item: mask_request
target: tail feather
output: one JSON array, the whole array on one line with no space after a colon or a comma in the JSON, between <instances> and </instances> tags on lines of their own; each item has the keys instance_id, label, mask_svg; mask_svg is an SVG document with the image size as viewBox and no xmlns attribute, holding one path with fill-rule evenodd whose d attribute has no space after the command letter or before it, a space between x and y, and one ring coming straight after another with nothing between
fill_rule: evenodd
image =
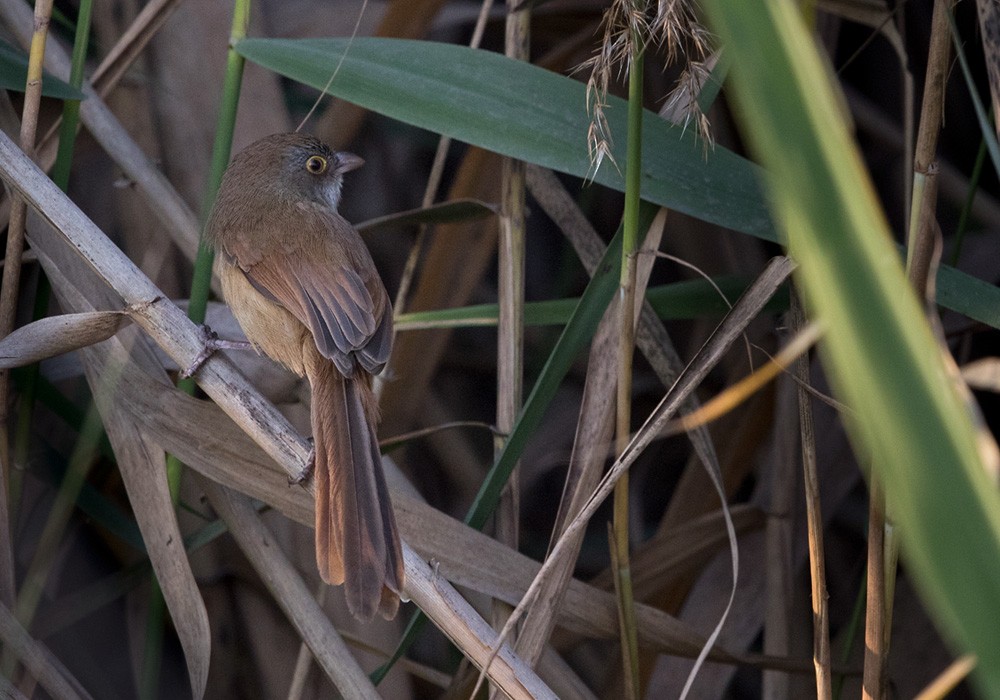
<instances>
[{"instance_id":1,"label":"tail feather","mask_svg":"<svg viewBox=\"0 0 1000 700\"><path fill-rule=\"evenodd\" d=\"M382 468L375 431L375 420L368 406L375 404L367 395L371 391L362 379L345 379L328 359L317 357L307 370L313 393L312 422L315 446L316 524L316 551L318 568L324 580L333 584L344 583L349 608L356 617L369 621L378 611L386 618L393 617L398 607L403 575L400 542Z\"/></svg>"}]
</instances>

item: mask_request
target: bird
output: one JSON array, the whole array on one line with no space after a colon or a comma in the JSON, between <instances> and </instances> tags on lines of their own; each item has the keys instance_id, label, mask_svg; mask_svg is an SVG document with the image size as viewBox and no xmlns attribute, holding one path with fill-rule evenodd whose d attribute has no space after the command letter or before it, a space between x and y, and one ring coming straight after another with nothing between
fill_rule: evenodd
<instances>
[{"instance_id":1,"label":"bird","mask_svg":"<svg viewBox=\"0 0 1000 700\"><path fill-rule=\"evenodd\" d=\"M354 154L334 150L312 135L290 133L270 135L248 146L233 158L223 177L205 228L205 241L213 248L224 297L253 347L307 380L311 388L316 562L322 580L333 585L344 584L347 607L356 618L369 622L377 613L390 620L397 613L405 580L400 539L384 475L376 434L379 411L372 378L383 370L390 356L393 338L391 302L368 249L356 229L338 213L345 174L362 166L364 161Z\"/></svg>"}]
</instances>

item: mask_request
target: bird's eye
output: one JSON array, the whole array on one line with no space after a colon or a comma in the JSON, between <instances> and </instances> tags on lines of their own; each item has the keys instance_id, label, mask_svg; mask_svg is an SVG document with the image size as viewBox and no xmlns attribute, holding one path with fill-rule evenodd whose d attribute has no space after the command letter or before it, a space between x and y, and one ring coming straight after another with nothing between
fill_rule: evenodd
<instances>
[{"instance_id":1,"label":"bird's eye","mask_svg":"<svg viewBox=\"0 0 1000 700\"><path fill-rule=\"evenodd\" d=\"M306 169L312 174L319 175L325 172L328 166L328 162L326 158L318 155L313 155L308 158L306 162Z\"/></svg>"}]
</instances>

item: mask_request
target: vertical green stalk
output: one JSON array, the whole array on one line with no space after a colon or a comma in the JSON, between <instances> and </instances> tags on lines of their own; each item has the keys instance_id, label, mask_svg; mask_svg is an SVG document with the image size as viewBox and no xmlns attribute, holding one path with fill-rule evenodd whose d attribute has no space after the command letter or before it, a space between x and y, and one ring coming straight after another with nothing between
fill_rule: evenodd
<instances>
[{"instance_id":1,"label":"vertical green stalk","mask_svg":"<svg viewBox=\"0 0 1000 700\"><path fill-rule=\"evenodd\" d=\"M229 161L239 99L244 59L231 48L239 40L245 37L249 21L250 0L236 0L222 97L209 173L202 210L202 224L206 221L219 188L221 180ZM198 324L204 322L210 290L214 257L212 250L202 243L196 259L188 310L189 318ZM179 485L181 464L172 454L168 460L168 475L172 493L176 494ZM188 378L178 381L178 388L193 396L196 385L193 379Z\"/></svg>"},{"instance_id":2,"label":"vertical green stalk","mask_svg":"<svg viewBox=\"0 0 1000 700\"><path fill-rule=\"evenodd\" d=\"M224 82L215 138L201 214L202 224L206 222L230 157L244 64L244 59L232 49L235 43L246 36L250 14L250 0L235 0ZM140 684L141 698L155 698L158 693L159 662L162 646L163 618L165 611L160 590L154 584L149 609L146 643L144 649L143 674ZM214 254L202 241L196 258L188 309L188 317L197 324L204 322L210 291ZM167 476L172 498L177 503L183 469L182 463L173 454L167 457ZM179 380L177 387L189 395L194 395L197 383L191 378Z\"/></svg>"},{"instance_id":3,"label":"vertical green stalk","mask_svg":"<svg viewBox=\"0 0 1000 700\"><path fill-rule=\"evenodd\" d=\"M623 243L620 274L619 297L620 340L617 410L616 451L621 455L629 441L631 417L632 359L634 348L634 324L636 259L639 237L639 206L640 202L643 93L643 53L642 37L632 28L630 62L625 201L623 219ZM629 555L629 480L627 470L616 485L614 495L612 559L616 573L615 581L619 602L619 617L626 693L629 698L639 697L638 643Z\"/></svg>"},{"instance_id":4,"label":"vertical green stalk","mask_svg":"<svg viewBox=\"0 0 1000 700\"><path fill-rule=\"evenodd\" d=\"M216 134L202 211L202 223L206 221L230 158L244 64L244 60L232 47L241 39L245 38L249 23L250 0L236 0L234 11L221 106L217 122ZM189 306L189 318L198 323L204 322L211 281L214 256L211 250L202 243L196 260Z\"/></svg>"}]
</instances>

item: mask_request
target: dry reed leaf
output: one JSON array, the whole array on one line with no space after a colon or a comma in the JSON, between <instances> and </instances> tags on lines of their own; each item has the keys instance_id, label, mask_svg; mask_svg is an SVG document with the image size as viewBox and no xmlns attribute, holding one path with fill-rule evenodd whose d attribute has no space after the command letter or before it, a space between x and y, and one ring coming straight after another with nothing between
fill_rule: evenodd
<instances>
[{"instance_id":1,"label":"dry reed leaf","mask_svg":"<svg viewBox=\"0 0 1000 700\"><path fill-rule=\"evenodd\" d=\"M560 228L570 241L588 273L592 274L604 253L604 245L573 199L550 170L529 165L527 169L528 185L532 194L546 213ZM665 387L673 385L684 366L665 328L650 305L646 302L641 306L639 322L636 333L636 345L649 362ZM720 466L708 429L701 427L690 432L689 437L696 452L704 464L718 472ZM692 398L685 403L685 410L694 410L698 405L696 399Z\"/></svg>"},{"instance_id":2,"label":"dry reed leaf","mask_svg":"<svg viewBox=\"0 0 1000 700\"><path fill-rule=\"evenodd\" d=\"M610 493L621 474L630 467L637 457L666 426L673 414L746 327L789 275L794 266L788 258L778 256L773 259L736 304L661 401L611 468L582 510L567 527L501 633L502 639L536 599L545 577L572 548L572 537L575 531L581 529ZM701 651L696 666L709 654L731 605L736 588L734 584L724 615ZM728 512L724 510L730 539L735 540L735 533ZM735 547L732 552L733 578L739 569ZM716 486L725 502L720 483L716 481Z\"/></svg>"},{"instance_id":3,"label":"dry reed leaf","mask_svg":"<svg viewBox=\"0 0 1000 700\"><path fill-rule=\"evenodd\" d=\"M579 512L585 499L597 484L609 455L613 437L619 349L617 334L620 305L616 296L601 321L591 346L583 395L572 451L553 532L553 542L563 531L569 520ZM570 582L585 532L580 532L574 539L571 555L554 571L550 581L540 593L539 598L526 613L523 633L516 643L519 651L533 657L539 653L541 644L551 633L566 587Z\"/></svg>"},{"instance_id":4,"label":"dry reed leaf","mask_svg":"<svg viewBox=\"0 0 1000 700\"><path fill-rule=\"evenodd\" d=\"M158 581L172 616L186 659L194 698L203 697L208 675L211 637L207 614L185 552L166 478L163 450L135 423L135 417L118 398L129 388L123 381L123 368L129 365L128 357L156 368L155 357L136 328L128 327L99 346L91 346L81 351L88 380L101 414L105 429L114 448L119 468ZM109 290L88 267L79 265L73 253L49 227L31 215L30 239L62 305L80 312L90 311L94 302L108 304Z\"/></svg>"},{"instance_id":5,"label":"dry reed leaf","mask_svg":"<svg viewBox=\"0 0 1000 700\"><path fill-rule=\"evenodd\" d=\"M20 367L98 343L112 337L129 319L122 311L95 311L47 317L18 328L0 341L0 369Z\"/></svg>"},{"instance_id":6,"label":"dry reed leaf","mask_svg":"<svg viewBox=\"0 0 1000 700\"><path fill-rule=\"evenodd\" d=\"M184 653L194 699L204 697L208 676L212 637L207 612L189 564L177 521L165 467L165 453L139 429L131 414L122 410L116 399L120 388L107 380L116 372L102 373L94 372L94 364L85 358L89 380L93 389L105 429L115 451L116 460L160 588L166 601ZM103 348L84 350L85 356L104 352Z\"/></svg>"},{"instance_id":7,"label":"dry reed leaf","mask_svg":"<svg viewBox=\"0 0 1000 700\"><path fill-rule=\"evenodd\" d=\"M211 403L197 400L158 384L134 368L125 368L124 383L136 388L125 396L129 412L141 418L143 425L165 448L208 477L267 503L306 526L313 525L312 498L301 486L289 487L286 473L275 468L274 463ZM393 500L403 538L439 566L444 577L460 585L512 603L518 602L539 564L418 500L393 490ZM613 639L617 631L613 596L575 580L570 583L567 602L559 612L559 624L584 636ZM693 653L701 639L698 635L674 624L673 618L645 606L639 613L642 642L671 653ZM475 559L468 552L477 552Z\"/></svg>"},{"instance_id":8,"label":"dry reed leaf","mask_svg":"<svg viewBox=\"0 0 1000 700\"><path fill-rule=\"evenodd\" d=\"M194 399L156 382L133 367L127 367L122 382L135 389L123 397L129 413L139 417L144 429L191 467L205 475L271 505L298 522L312 526L312 497L300 486L289 487L286 473L277 469L272 461L211 403ZM460 585L516 604L540 565L479 532L421 502L394 490L393 497L400 528L408 542L439 566L444 577ZM559 611L559 624L587 637L612 638L618 633L613 596L575 580L569 586L566 605ZM667 653L693 654L702 638L659 611L640 605L640 634L642 642ZM470 559L468 552L481 553Z\"/></svg>"},{"instance_id":9,"label":"dry reed leaf","mask_svg":"<svg viewBox=\"0 0 1000 700\"><path fill-rule=\"evenodd\" d=\"M157 441L193 468L212 479L268 503L301 524L312 526L312 498L299 486L289 487L287 476L213 404L188 397L128 367L122 382L135 389L126 396L128 412L141 418L144 430L157 437ZM540 565L464 524L394 489L393 499L403 537L439 567L444 577L463 586L512 603L520 599ZM618 632L614 596L575 580L570 583L565 604L559 612L559 624L577 635L612 640ZM663 653L694 656L703 638L661 611L642 605L638 606L640 642L645 646ZM805 661L784 663L784 667L808 670L809 664ZM738 657L721 649L712 657L731 660ZM480 553L476 560L469 557L468 552Z\"/></svg>"},{"instance_id":10,"label":"dry reed leaf","mask_svg":"<svg viewBox=\"0 0 1000 700\"><path fill-rule=\"evenodd\" d=\"M556 222L571 241L585 267L592 273L603 252L603 244L575 203L551 172L534 166L529 166L527 174L529 186L535 198L550 217ZM635 344L643 352L666 387L672 386L680 373L683 365L664 327L648 303L642 303L637 309L639 320ZM582 411L609 410L602 423L593 423L593 419L588 419L588 437L596 441L583 449L584 463L589 464L591 487L578 492L578 498L583 499L590 493L603 465L606 449L613 427L613 406L600 407L600 399L591 387L591 367L588 371L588 381ZM721 470L709 432L705 426L700 426L688 433L693 445L709 474L719 474ZM606 366L600 376L594 375L595 386L607 383L614 387L616 367ZM595 338L594 349L608 345L602 352L610 356L617 352L613 340ZM562 532L567 504L564 498L556 523L556 533ZM696 398L687 397L683 404L687 410L697 409ZM577 477L571 468L566 493L572 493L572 483ZM575 558L575 553L559 566L566 570ZM644 262L651 267L654 255L647 255ZM645 246L655 250L658 246Z\"/></svg>"},{"instance_id":11,"label":"dry reed leaf","mask_svg":"<svg viewBox=\"0 0 1000 700\"><path fill-rule=\"evenodd\" d=\"M946 669L929 685L914 698L914 700L940 700L947 697L975 668L978 659L974 656L966 655L957 659Z\"/></svg>"}]
</instances>

